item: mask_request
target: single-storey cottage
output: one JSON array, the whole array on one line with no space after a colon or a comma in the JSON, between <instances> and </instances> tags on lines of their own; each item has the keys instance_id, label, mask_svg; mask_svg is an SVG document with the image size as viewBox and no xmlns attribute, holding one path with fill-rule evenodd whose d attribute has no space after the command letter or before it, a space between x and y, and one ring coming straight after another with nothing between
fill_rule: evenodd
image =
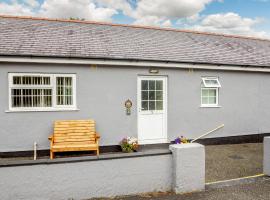
<instances>
[{"instance_id":1,"label":"single-storey cottage","mask_svg":"<svg viewBox=\"0 0 270 200\"><path fill-rule=\"evenodd\" d=\"M208 136L213 138L270 133L270 41L261 39L169 29L71 20L60 20L24 17L0 16L0 152L24 151L31 150L35 141L40 149L49 149L48 136L52 133L54 120L75 119L94 119L101 137L101 146L117 145L124 136L138 137L140 144L166 143L173 140L178 136L183 135L188 138L195 138L221 124L226 124L223 128Z\"/></svg>"}]
</instances>

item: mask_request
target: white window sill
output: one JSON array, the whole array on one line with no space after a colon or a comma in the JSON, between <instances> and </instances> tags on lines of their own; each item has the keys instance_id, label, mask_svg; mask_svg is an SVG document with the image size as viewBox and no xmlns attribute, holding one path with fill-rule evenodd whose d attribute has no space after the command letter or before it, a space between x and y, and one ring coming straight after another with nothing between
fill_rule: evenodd
<instances>
[{"instance_id":1,"label":"white window sill","mask_svg":"<svg viewBox=\"0 0 270 200\"><path fill-rule=\"evenodd\" d=\"M67 109L59 108L52 108L50 109L40 109L32 110L30 109L26 110L28 109L22 110L6 110L5 113L9 113L20 112L63 112L74 111L78 111L81 109L75 108L65 108Z\"/></svg>"},{"instance_id":2,"label":"white window sill","mask_svg":"<svg viewBox=\"0 0 270 200\"><path fill-rule=\"evenodd\" d=\"M221 108L221 106L217 105L201 105L200 108Z\"/></svg>"}]
</instances>

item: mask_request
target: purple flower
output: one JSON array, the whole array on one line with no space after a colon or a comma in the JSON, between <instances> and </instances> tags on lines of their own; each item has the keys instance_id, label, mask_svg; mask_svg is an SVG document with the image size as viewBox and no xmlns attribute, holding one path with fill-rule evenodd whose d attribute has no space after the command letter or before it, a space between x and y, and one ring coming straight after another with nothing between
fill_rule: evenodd
<instances>
[{"instance_id":1,"label":"purple flower","mask_svg":"<svg viewBox=\"0 0 270 200\"><path fill-rule=\"evenodd\" d=\"M175 144L181 144L181 140L178 136L175 140Z\"/></svg>"}]
</instances>

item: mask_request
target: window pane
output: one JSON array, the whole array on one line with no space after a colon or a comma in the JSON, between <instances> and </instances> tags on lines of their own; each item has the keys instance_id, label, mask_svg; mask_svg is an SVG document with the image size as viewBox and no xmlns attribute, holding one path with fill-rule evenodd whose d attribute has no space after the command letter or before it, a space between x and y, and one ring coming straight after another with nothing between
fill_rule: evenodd
<instances>
[{"instance_id":1,"label":"window pane","mask_svg":"<svg viewBox=\"0 0 270 200\"><path fill-rule=\"evenodd\" d=\"M209 97L209 104L216 104L216 97Z\"/></svg>"},{"instance_id":2,"label":"window pane","mask_svg":"<svg viewBox=\"0 0 270 200\"><path fill-rule=\"evenodd\" d=\"M141 104L142 110L148 110L148 101L142 101L142 106Z\"/></svg>"},{"instance_id":3,"label":"window pane","mask_svg":"<svg viewBox=\"0 0 270 200\"><path fill-rule=\"evenodd\" d=\"M12 103L12 107L41 107L52 106L52 89L42 89L42 85L49 85L50 83L50 77L42 76L13 76L13 84L16 85L26 85L30 87L28 88L16 89L12 89L12 94L11 99ZM39 85L40 89L36 89L30 88L34 85Z\"/></svg>"},{"instance_id":4,"label":"window pane","mask_svg":"<svg viewBox=\"0 0 270 200\"><path fill-rule=\"evenodd\" d=\"M65 80L65 84L63 85L68 86L72 86L72 78L70 77L66 77L64 78Z\"/></svg>"},{"instance_id":5,"label":"window pane","mask_svg":"<svg viewBox=\"0 0 270 200\"><path fill-rule=\"evenodd\" d=\"M220 87L222 86L220 84L218 78L212 78L208 77L210 78L202 78L204 86L205 87L217 87L215 88Z\"/></svg>"},{"instance_id":6,"label":"window pane","mask_svg":"<svg viewBox=\"0 0 270 200\"><path fill-rule=\"evenodd\" d=\"M11 95L12 103L12 107L51 107L52 105L52 89L12 89L12 97Z\"/></svg>"},{"instance_id":7,"label":"window pane","mask_svg":"<svg viewBox=\"0 0 270 200\"><path fill-rule=\"evenodd\" d=\"M155 101L149 101L149 110L155 110Z\"/></svg>"},{"instance_id":8,"label":"window pane","mask_svg":"<svg viewBox=\"0 0 270 200\"><path fill-rule=\"evenodd\" d=\"M148 91L142 91L142 100L148 100Z\"/></svg>"},{"instance_id":9,"label":"window pane","mask_svg":"<svg viewBox=\"0 0 270 200\"><path fill-rule=\"evenodd\" d=\"M215 97L216 95L216 89L209 89L209 96Z\"/></svg>"},{"instance_id":10,"label":"window pane","mask_svg":"<svg viewBox=\"0 0 270 200\"><path fill-rule=\"evenodd\" d=\"M13 84L21 84L21 77L19 76L13 76Z\"/></svg>"},{"instance_id":11,"label":"window pane","mask_svg":"<svg viewBox=\"0 0 270 200\"><path fill-rule=\"evenodd\" d=\"M157 81L151 80L149 82L149 90L155 90L156 86L155 88L155 82Z\"/></svg>"},{"instance_id":12,"label":"window pane","mask_svg":"<svg viewBox=\"0 0 270 200\"><path fill-rule=\"evenodd\" d=\"M52 96L45 96L44 99L44 107L51 107L52 105Z\"/></svg>"},{"instance_id":13,"label":"window pane","mask_svg":"<svg viewBox=\"0 0 270 200\"><path fill-rule=\"evenodd\" d=\"M57 105L71 105L73 104L72 99L72 77L58 77L56 78L57 88L56 86L57 90L56 92L57 96Z\"/></svg>"},{"instance_id":14,"label":"window pane","mask_svg":"<svg viewBox=\"0 0 270 200\"><path fill-rule=\"evenodd\" d=\"M202 89L202 95L203 97L207 97L208 95L208 89Z\"/></svg>"},{"instance_id":15,"label":"window pane","mask_svg":"<svg viewBox=\"0 0 270 200\"><path fill-rule=\"evenodd\" d=\"M31 81L31 77L24 76L23 78L22 76L22 84L27 85L29 85Z\"/></svg>"},{"instance_id":16,"label":"window pane","mask_svg":"<svg viewBox=\"0 0 270 200\"><path fill-rule=\"evenodd\" d=\"M57 96L57 105L63 105L63 96Z\"/></svg>"},{"instance_id":17,"label":"window pane","mask_svg":"<svg viewBox=\"0 0 270 200\"><path fill-rule=\"evenodd\" d=\"M67 100L68 98L68 105L73 105L74 104L73 101L73 96L68 96Z\"/></svg>"},{"instance_id":18,"label":"window pane","mask_svg":"<svg viewBox=\"0 0 270 200\"><path fill-rule=\"evenodd\" d=\"M61 86L57 86L57 95L63 95L64 94L63 87Z\"/></svg>"},{"instance_id":19,"label":"window pane","mask_svg":"<svg viewBox=\"0 0 270 200\"><path fill-rule=\"evenodd\" d=\"M46 85L50 85L50 77L43 77L43 83Z\"/></svg>"},{"instance_id":20,"label":"window pane","mask_svg":"<svg viewBox=\"0 0 270 200\"><path fill-rule=\"evenodd\" d=\"M208 104L208 97L202 97L202 104Z\"/></svg>"},{"instance_id":21,"label":"window pane","mask_svg":"<svg viewBox=\"0 0 270 200\"><path fill-rule=\"evenodd\" d=\"M156 110L163 110L163 101L157 101L156 104Z\"/></svg>"},{"instance_id":22,"label":"window pane","mask_svg":"<svg viewBox=\"0 0 270 200\"><path fill-rule=\"evenodd\" d=\"M151 100L155 100L155 91L149 91L149 99Z\"/></svg>"},{"instance_id":23,"label":"window pane","mask_svg":"<svg viewBox=\"0 0 270 200\"><path fill-rule=\"evenodd\" d=\"M72 95L72 87L66 87L65 90L65 94L68 95Z\"/></svg>"},{"instance_id":24,"label":"window pane","mask_svg":"<svg viewBox=\"0 0 270 200\"><path fill-rule=\"evenodd\" d=\"M161 91L156 91L156 100L163 100L163 92Z\"/></svg>"},{"instance_id":25,"label":"window pane","mask_svg":"<svg viewBox=\"0 0 270 200\"><path fill-rule=\"evenodd\" d=\"M159 80L157 81L156 82L156 90L163 90L163 81Z\"/></svg>"},{"instance_id":26,"label":"window pane","mask_svg":"<svg viewBox=\"0 0 270 200\"><path fill-rule=\"evenodd\" d=\"M31 107L42 107L42 101L43 103L42 98L42 94L41 96L42 91L40 90L34 90L33 93L33 106Z\"/></svg>"},{"instance_id":27,"label":"window pane","mask_svg":"<svg viewBox=\"0 0 270 200\"><path fill-rule=\"evenodd\" d=\"M214 85L218 84L217 80L213 79L207 79L209 80L205 80L205 83L212 85Z\"/></svg>"},{"instance_id":28,"label":"window pane","mask_svg":"<svg viewBox=\"0 0 270 200\"><path fill-rule=\"evenodd\" d=\"M46 107L51 107L52 105L52 90L50 89L47 89L43 90L44 95L43 98L43 106Z\"/></svg>"},{"instance_id":29,"label":"window pane","mask_svg":"<svg viewBox=\"0 0 270 200\"><path fill-rule=\"evenodd\" d=\"M148 90L148 81L146 80L142 80L141 83L141 90Z\"/></svg>"},{"instance_id":30,"label":"window pane","mask_svg":"<svg viewBox=\"0 0 270 200\"><path fill-rule=\"evenodd\" d=\"M32 90L30 89L22 89L22 107L32 107Z\"/></svg>"},{"instance_id":31,"label":"window pane","mask_svg":"<svg viewBox=\"0 0 270 200\"><path fill-rule=\"evenodd\" d=\"M16 85L50 85L50 79L52 78L45 76L13 76L13 84Z\"/></svg>"},{"instance_id":32,"label":"window pane","mask_svg":"<svg viewBox=\"0 0 270 200\"><path fill-rule=\"evenodd\" d=\"M12 107L21 107L21 89L13 89L11 93L12 93Z\"/></svg>"}]
</instances>

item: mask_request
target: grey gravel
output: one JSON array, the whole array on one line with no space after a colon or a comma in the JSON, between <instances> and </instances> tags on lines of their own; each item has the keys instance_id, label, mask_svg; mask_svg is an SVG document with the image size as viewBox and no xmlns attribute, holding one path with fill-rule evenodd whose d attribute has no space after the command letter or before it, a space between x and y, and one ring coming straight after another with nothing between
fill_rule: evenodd
<instances>
[{"instance_id":1,"label":"grey gravel","mask_svg":"<svg viewBox=\"0 0 270 200\"><path fill-rule=\"evenodd\" d=\"M246 144L219 145L214 145L206 146L206 182L218 181L251 176L263 173L263 143L248 143Z\"/></svg>"}]
</instances>

